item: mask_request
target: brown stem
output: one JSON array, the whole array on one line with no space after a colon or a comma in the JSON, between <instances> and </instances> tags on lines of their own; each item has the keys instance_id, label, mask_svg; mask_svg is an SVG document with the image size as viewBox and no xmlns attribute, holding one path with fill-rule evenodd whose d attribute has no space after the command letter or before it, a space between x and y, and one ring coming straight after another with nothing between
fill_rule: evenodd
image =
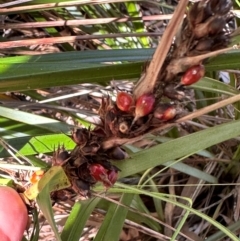
<instances>
[{"instance_id":1,"label":"brown stem","mask_svg":"<svg viewBox=\"0 0 240 241\"><path fill-rule=\"evenodd\" d=\"M104 18L90 19L70 20L62 20L52 21L38 22L18 23L6 23L0 24L0 29L18 29L39 28L51 27L62 26L66 26L87 25L102 24L115 23L119 23L124 22L141 20L145 21L162 20L168 20L172 18L172 14L168 14L164 15L156 15L148 16L136 17L132 17L116 18L118 17L112 18Z\"/></svg>"},{"instance_id":2,"label":"brown stem","mask_svg":"<svg viewBox=\"0 0 240 241\"><path fill-rule=\"evenodd\" d=\"M159 33L124 33L126 34L121 33L119 34L114 34L94 35L81 35L75 36L55 37L44 38L34 39L28 39L24 40L24 39L12 41L0 42L0 49L12 48L19 47L34 45L60 43L64 43L66 42L71 43L80 40L89 40L98 39L111 38L126 37L130 37L134 36L138 37L143 36L158 36L161 34Z\"/></svg>"},{"instance_id":3,"label":"brown stem","mask_svg":"<svg viewBox=\"0 0 240 241\"><path fill-rule=\"evenodd\" d=\"M134 95L136 99L144 94L147 94L152 93L162 67L170 48L172 44L172 40L176 33L183 19L187 4L188 4L188 0L184 0L186 1L180 1L174 13L172 18L169 23L162 37L161 41L156 50L153 56L153 58L148 68L144 77L140 79L134 90Z\"/></svg>"}]
</instances>

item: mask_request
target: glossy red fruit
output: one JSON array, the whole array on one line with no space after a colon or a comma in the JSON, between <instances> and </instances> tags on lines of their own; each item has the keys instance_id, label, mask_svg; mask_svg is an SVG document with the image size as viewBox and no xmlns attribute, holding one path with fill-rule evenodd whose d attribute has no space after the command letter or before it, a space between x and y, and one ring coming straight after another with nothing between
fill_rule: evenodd
<instances>
[{"instance_id":1,"label":"glossy red fruit","mask_svg":"<svg viewBox=\"0 0 240 241\"><path fill-rule=\"evenodd\" d=\"M151 113L153 110L154 105L155 101L155 97L153 95L149 94L145 94L141 96L140 96L137 101L136 103L135 112L135 120L136 120L141 117L145 116Z\"/></svg>"},{"instance_id":2,"label":"glossy red fruit","mask_svg":"<svg viewBox=\"0 0 240 241\"><path fill-rule=\"evenodd\" d=\"M177 112L176 108L173 106L165 104L162 105L157 107L154 112L154 117L163 121L166 121L171 120L176 116Z\"/></svg>"},{"instance_id":3,"label":"glossy red fruit","mask_svg":"<svg viewBox=\"0 0 240 241\"><path fill-rule=\"evenodd\" d=\"M26 229L28 222L28 214L26 206L18 193L13 189L9 187L4 186L0 186L0 240L3 241L18 241L22 240L24 231Z\"/></svg>"},{"instance_id":4,"label":"glossy red fruit","mask_svg":"<svg viewBox=\"0 0 240 241\"><path fill-rule=\"evenodd\" d=\"M89 164L89 168L88 166L91 176L97 181L102 181L102 182L106 180L108 180L108 176L107 171L102 165L98 164L91 164L90 166Z\"/></svg>"},{"instance_id":5,"label":"glossy red fruit","mask_svg":"<svg viewBox=\"0 0 240 241\"><path fill-rule=\"evenodd\" d=\"M32 174L30 178L30 182L33 184L37 183L43 176L44 175L44 171L42 170L38 170L36 171Z\"/></svg>"},{"instance_id":6,"label":"glossy red fruit","mask_svg":"<svg viewBox=\"0 0 240 241\"><path fill-rule=\"evenodd\" d=\"M129 112L130 110L133 105L133 99L131 95L125 92L118 92L116 102L117 106L120 110L125 112Z\"/></svg>"},{"instance_id":7,"label":"glossy red fruit","mask_svg":"<svg viewBox=\"0 0 240 241\"><path fill-rule=\"evenodd\" d=\"M169 107L164 113L162 119L165 121L171 120L176 116L177 112L175 108L173 107Z\"/></svg>"},{"instance_id":8,"label":"glossy red fruit","mask_svg":"<svg viewBox=\"0 0 240 241\"><path fill-rule=\"evenodd\" d=\"M196 65L194 66L193 66L187 70L183 76L182 76L180 84L185 85L190 85L195 83L201 79L205 74L205 67L202 65Z\"/></svg>"},{"instance_id":9,"label":"glossy red fruit","mask_svg":"<svg viewBox=\"0 0 240 241\"><path fill-rule=\"evenodd\" d=\"M107 188L112 186L116 181L118 177L118 172L115 170L110 170L107 172L108 176L108 182L103 182L104 184Z\"/></svg>"}]
</instances>

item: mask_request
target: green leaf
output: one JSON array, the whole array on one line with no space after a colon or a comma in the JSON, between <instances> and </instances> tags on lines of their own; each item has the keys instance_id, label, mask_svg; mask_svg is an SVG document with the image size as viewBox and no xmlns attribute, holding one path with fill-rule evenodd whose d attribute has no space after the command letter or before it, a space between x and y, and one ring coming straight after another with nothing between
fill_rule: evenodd
<instances>
[{"instance_id":1,"label":"green leaf","mask_svg":"<svg viewBox=\"0 0 240 241\"><path fill-rule=\"evenodd\" d=\"M31 235L30 241L38 241L39 239L39 232L40 230L39 225L39 221L38 214L39 214L36 209L35 207L32 212L33 220L33 231Z\"/></svg>"},{"instance_id":2,"label":"green leaf","mask_svg":"<svg viewBox=\"0 0 240 241\"><path fill-rule=\"evenodd\" d=\"M66 188L70 186L70 184L66 175L62 167L58 166L51 167L44 175L37 184L37 191L39 192L36 199L37 203L43 214L49 223L51 227L54 232L57 241L61 241L55 222L53 215L52 204L50 198L50 192L55 191ZM27 191L34 186L33 184L25 193L27 197Z\"/></svg>"},{"instance_id":3,"label":"green leaf","mask_svg":"<svg viewBox=\"0 0 240 241\"><path fill-rule=\"evenodd\" d=\"M6 57L1 59L1 64L4 64L4 68L10 68L11 66L10 64L24 63L28 64L41 63L46 63L55 65L55 70L57 64L65 64L61 67L67 68L66 67L70 68L69 63L74 63L74 65L89 64L97 63L98 64L102 63L117 62L145 61L150 59L156 49L150 48L147 49L117 49L105 50L83 51L79 52L79 51L64 52L58 53L51 53L42 55L28 56L22 56ZM18 73L10 73L15 75ZM43 68L44 66L39 65Z\"/></svg>"},{"instance_id":4,"label":"green leaf","mask_svg":"<svg viewBox=\"0 0 240 241\"><path fill-rule=\"evenodd\" d=\"M125 5L127 9L129 16L134 17L141 17L142 15L142 14L139 8L141 7L136 3L132 1L128 2L126 2ZM141 20L137 20L139 21L134 21L132 22L132 26L136 32L144 32L145 30L144 22ZM137 43L138 45L136 46L146 48L149 47L149 41L148 37L139 37L138 40L140 42L141 46L139 46L139 43ZM134 38L131 39L134 41Z\"/></svg>"},{"instance_id":5,"label":"green leaf","mask_svg":"<svg viewBox=\"0 0 240 241\"><path fill-rule=\"evenodd\" d=\"M41 128L37 128L39 127L35 125L33 128L34 122L33 125L25 124L21 122L15 121L7 118L1 117L0 118L0 126L1 137L5 139L11 139L19 137L31 136L40 135L43 133L43 129ZM11 114L14 119L16 118L14 115L14 113L18 114L18 112L14 112L14 110L12 110ZM45 128L45 134L49 134L52 133L52 130L46 130ZM39 116L35 115L36 118Z\"/></svg>"},{"instance_id":6,"label":"green leaf","mask_svg":"<svg viewBox=\"0 0 240 241\"><path fill-rule=\"evenodd\" d=\"M133 212L130 209L127 216L127 219L134 221L141 224L143 223L145 224L152 229L158 232L161 232L161 226L156 221L151 219L148 217L141 215L141 213L148 214L151 216L151 214L144 203L142 198L138 195L134 195L134 197L131 204L131 207L138 211L137 213Z\"/></svg>"},{"instance_id":7,"label":"green leaf","mask_svg":"<svg viewBox=\"0 0 240 241\"><path fill-rule=\"evenodd\" d=\"M71 60L67 61L60 60L61 54L57 60L55 55L54 57L55 61L51 59L51 62L44 62L34 63L29 60L29 58L25 58L28 63L14 64L14 60L7 59L8 63L0 65L0 92L7 91L25 90L42 88L46 88L54 86L60 86L83 83L98 83L104 85L112 79L118 80L119 79L128 79L137 78L140 76L144 62L120 64L107 66L101 64L101 60L103 60L103 55L107 53L110 56L112 51L100 53L102 51L93 51L90 58L80 62L77 60L71 64ZM238 68L238 61L240 54L239 50L235 50L212 59L209 63L205 64L208 71L215 70L221 70L229 68ZM133 58L136 61L142 60L141 53L145 50L136 50L134 55L132 50L125 55L119 56L120 52L116 52L116 58L112 57L112 61L128 61ZM151 50L145 53L144 57L145 61L150 60ZM93 56L95 53L95 60L97 64L93 64ZM17 61L24 61L24 58L18 57ZM128 57L131 52L133 57ZM104 60L110 60L110 57L109 57ZM41 58L46 59L47 56Z\"/></svg>"},{"instance_id":8,"label":"green leaf","mask_svg":"<svg viewBox=\"0 0 240 241\"><path fill-rule=\"evenodd\" d=\"M34 126L36 126L39 128L45 129L52 132L65 132L65 133L69 132L70 128L73 127L62 122L49 118L29 113L23 111L15 110L10 108L2 107L0 105L0 113L3 117L23 123Z\"/></svg>"},{"instance_id":9,"label":"green leaf","mask_svg":"<svg viewBox=\"0 0 240 241\"><path fill-rule=\"evenodd\" d=\"M223 70L228 69L235 69L239 68L239 64L240 50L232 50L230 51L225 53L217 56L218 57L211 58L207 64L206 63L207 71Z\"/></svg>"},{"instance_id":10,"label":"green leaf","mask_svg":"<svg viewBox=\"0 0 240 241\"><path fill-rule=\"evenodd\" d=\"M211 183L217 183L217 178L216 178L209 174L196 168L195 168L184 163L171 161L168 161L168 162L161 164L167 167L170 167L181 172L200 179Z\"/></svg>"},{"instance_id":11,"label":"green leaf","mask_svg":"<svg viewBox=\"0 0 240 241\"><path fill-rule=\"evenodd\" d=\"M205 241L219 241L224 240L224 237L226 237L226 233L225 233L221 230L219 230L219 231L210 236L205 239ZM238 221L226 227L228 229L232 232L237 232L238 229L239 231L240 221Z\"/></svg>"},{"instance_id":12,"label":"green leaf","mask_svg":"<svg viewBox=\"0 0 240 241\"><path fill-rule=\"evenodd\" d=\"M214 79L206 77L204 77L199 81L191 86L192 89L192 87L195 89L205 91L212 93L222 94L231 96L236 95L240 93L239 90L238 90L230 85L224 83Z\"/></svg>"},{"instance_id":13,"label":"green leaf","mask_svg":"<svg viewBox=\"0 0 240 241\"><path fill-rule=\"evenodd\" d=\"M80 238L86 223L98 202L100 201L100 198L91 198L91 199L84 201L77 202L73 207L71 212L66 222L63 230L61 234L61 237L63 241L79 241Z\"/></svg>"},{"instance_id":14,"label":"green leaf","mask_svg":"<svg viewBox=\"0 0 240 241\"><path fill-rule=\"evenodd\" d=\"M128 212L128 208L118 205L114 203L110 203L107 213L101 226L94 240L96 241L105 240L118 241L120 236L121 231ZM121 198L119 202L125 206L130 206L131 203L134 196L133 194L122 194Z\"/></svg>"},{"instance_id":15,"label":"green leaf","mask_svg":"<svg viewBox=\"0 0 240 241\"><path fill-rule=\"evenodd\" d=\"M235 234L234 234L227 228L215 220L208 216L202 212L195 209L191 207L192 203L190 199L178 196L166 194L155 192L151 192L136 188L128 185L117 183L117 185L115 185L123 188L117 189L118 188L113 188L112 192L128 193L141 194L149 196L153 198L159 199L163 201L168 202L179 207L180 207L186 211L186 214L185 219L188 214L188 212L192 213L205 220L216 227L216 228L220 230L227 236L232 240L236 241L240 241L239 240ZM185 205L179 202L175 201L177 198L186 199L184 200L188 201L189 205Z\"/></svg>"},{"instance_id":16,"label":"green leaf","mask_svg":"<svg viewBox=\"0 0 240 241\"><path fill-rule=\"evenodd\" d=\"M76 145L70 137L64 134L53 134L49 135L45 135L32 137L20 137L12 139L10 139L6 142L11 146L14 147L19 153L26 156L29 155L33 155L41 153L48 153L53 152L56 147L60 145L64 145L65 149L70 150L72 150L75 146ZM4 148L0 146L0 156L2 157L6 157L11 155L4 149Z\"/></svg>"},{"instance_id":17,"label":"green leaf","mask_svg":"<svg viewBox=\"0 0 240 241\"><path fill-rule=\"evenodd\" d=\"M109 81L113 79L121 79L136 78L140 76L141 68L143 63L135 63L115 65L107 66L103 66L99 64L99 67L82 67L78 65L72 67L67 63L68 67L65 68L65 70L60 69L56 69L56 65L52 65L48 63L44 63L41 69L36 69L29 64L21 69L28 68L28 71L22 72L20 76L12 73L16 73L16 68L20 68L20 64L10 67L10 69L4 71L0 69L0 92L11 91L36 89L47 88L54 86L61 86L77 84L84 83L98 83L104 85Z\"/></svg>"},{"instance_id":18,"label":"green leaf","mask_svg":"<svg viewBox=\"0 0 240 241\"><path fill-rule=\"evenodd\" d=\"M235 137L240 135L240 120L234 121L191 134L150 148L132 155L130 159L124 160L120 162L115 162L113 163L121 169L120 176L121 177L132 175L136 173L144 171L155 166L160 165L168 161L173 160L192 154L216 144Z\"/></svg>"},{"instance_id":19,"label":"green leaf","mask_svg":"<svg viewBox=\"0 0 240 241\"><path fill-rule=\"evenodd\" d=\"M134 212L130 209L127 214L127 219L140 224L145 224L149 227L158 232L161 231L161 227L160 227L159 223L145 215L140 215L143 213L149 215L151 218L151 215L144 203L142 199L138 196L140 195L134 195L131 205L131 208L133 208L138 211L136 212ZM98 208L107 211L109 207L109 201L105 199L101 199L99 203L97 204L96 208Z\"/></svg>"}]
</instances>

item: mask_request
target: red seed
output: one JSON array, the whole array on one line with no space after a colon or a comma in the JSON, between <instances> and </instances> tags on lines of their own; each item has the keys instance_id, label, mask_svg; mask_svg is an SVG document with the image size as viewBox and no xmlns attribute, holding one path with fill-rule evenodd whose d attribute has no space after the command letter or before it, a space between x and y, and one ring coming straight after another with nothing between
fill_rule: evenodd
<instances>
[{"instance_id":1,"label":"red seed","mask_svg":"<svg viewBox=\"0 0 240 241\"><path fill-rule=\"evenodd\" d=\"M43 176L44 175L44 171L42 170L38 170L32 174L30 178L30 182L33 184L37 183Z\"/></svg>"},{"instance_id":2,"label":"red seed","mask_svg":"<svg viewBox=\"0 0 240 241\"><path fill-rule=\"evenodd\" d=\"M163 116L163 120L166 121L173 119L176 115L177 113L176 109L174 107L170 107L164 112Z\"/></svg>"},{"instance_id":3,"label":"red seed","mask_svg":"<svg viewBox=\"0 0 240 241\"><path fill-rule=\"evenodd\" d=\"M166 121L173 119L176 116L177 112L177 111L175 107L170 105L165 104L161 104L163 105L157 107L154 112L154 117L161 120Z\"/></svg>"},{"instance_id":4,"label":"red seed","mask_svg":"<svg viewBox=\"0 0 240 241\"><path fill-rule=\"evenodd\" d=\"M134 121L141 117L145 116L149 114L153 111L153 107L155 102L155 97L153 95L147 94L145 94L138 98L138 99L136 103L135 113L135 117Z\"/></svg>"},{"instance_id":5,"label":"red seed","mask_svg":"<svg viewBox=\"0 0 240 241\"><path fill-rule=\"evenodd\" d=\"M104 186L108 188L112 186L116 181L118 177L118 172L115 170L110 170L106 173L108 174L108 178L107 182L105 181L103 181L103 184L106 185Z\"/></svg>"},{"instance_id":6,"label":"red seed","mask_svg":"<svg viewBox=\"0 0 240 241\"><path fill-rule=\"evenodd\" d=\"M195 83L201 79L205 74L205 67L202 65L197 65L193 66L187 70L183 76L182 75L181 82L179 82L183 85L190 85Z\"/></svg>"},{"instance_id":7,"label":"red seed","mask_svg":"<svg viewBox=\"0 0 240 241\"><path fill-rule=\"evenodd\" d=\"M118 172L115 170L111 170L109 171L108 172L108 177L109 181L113 184L115 183L118 177Z\"/></svg>"},{"instance_id":8,"label":"red seed","mask_svg":"<svg viewBox=\"0 0 240 241\"><path fill-rule=\"evenodd\" d=\"M131 107L132 107L133 103L133 99L132 96L125 92L119 92L117 95L116 103L118 108L123 111L125 112L129 112Z\"/></svg>"},{"instance_id":9,"label":"red seed","mask_svg":"<svg viewBox=\"0 0 240 241\"><path fill-rule=\"evenodd\" d=\"M97 181L104 181L108 179L108 176L107 171L102 165L98 164L91 164L93 165L89 165L89 167L88 167L90 171L91 176Z\"/></svg>"}]
</instances>

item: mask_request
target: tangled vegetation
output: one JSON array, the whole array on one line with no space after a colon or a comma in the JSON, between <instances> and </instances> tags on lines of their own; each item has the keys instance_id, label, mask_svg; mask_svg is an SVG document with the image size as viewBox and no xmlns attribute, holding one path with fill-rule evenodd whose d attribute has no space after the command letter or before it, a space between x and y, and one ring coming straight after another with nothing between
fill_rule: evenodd
<instances>
[{"instance_id":1,"label":"tangled vegetation","mask_svg":"<svg viewBox=\"0 0 240 241\"><path fill-rule=\"evenodd\" d=\"M32 222L26 235L26 240L120 240L238 240L239 212L239 124L239 42L238 15L239 3L228 0L179 1L124 1L102 1L95 3L88 1L39 1L16 4L12 2L4 3L0 11L3 15L0 49L2 56L0 83L1 158L0 165L1 183L15 188L25 200Z\"/></svg>"}]
</instances>

